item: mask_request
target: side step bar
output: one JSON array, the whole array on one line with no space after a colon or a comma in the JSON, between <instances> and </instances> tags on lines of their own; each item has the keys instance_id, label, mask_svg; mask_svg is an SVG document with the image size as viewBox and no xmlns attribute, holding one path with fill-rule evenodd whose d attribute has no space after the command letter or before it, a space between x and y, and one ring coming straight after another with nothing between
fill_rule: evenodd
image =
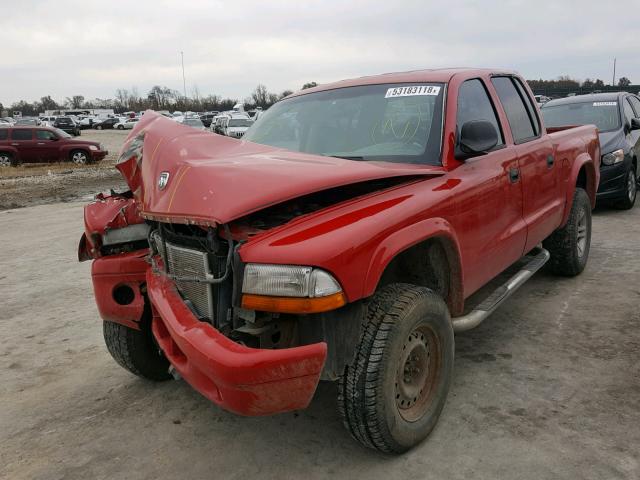
<instances>
[{"instance_id":1,"label":"side step bar","mask_svg":"<svg viewBox=\"0 0 640 480\"><path fill-rule=\"evenodd\" d=\"M542 248L537 248L529 254L534 256L526 265L505 283L498 288L473 310L467 314L462 316L453 318L452 323L454 332L462 332L476 327L481 323L521 286L528 280L549 260L550 256L549 252Z\"/></svg>"}]
</instances>

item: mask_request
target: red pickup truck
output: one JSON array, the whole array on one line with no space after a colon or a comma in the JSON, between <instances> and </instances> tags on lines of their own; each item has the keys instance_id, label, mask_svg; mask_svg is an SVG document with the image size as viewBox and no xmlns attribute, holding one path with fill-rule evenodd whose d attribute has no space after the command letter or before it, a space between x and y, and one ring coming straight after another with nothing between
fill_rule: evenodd
<instances>
[{"instance_id":1,"label":"red pickup truck","mask_svg":"<svg viewBox=\"0 0 640 480\"><path fill-rule=\"evenodd\" d=\"M348 431L362 444L386 452L403 452L427 437L444 407L453 372L455 333L476 326L549 260L550 268L559 275L577 275L584 269L589 253L592 211L599 178L600 150L595 126L545 129L529 87L516 73L496 70L447 69L388 74L339 82L301 91L273 105L240 141L191 129L148 111L126 140L117 166L131 187L129 192L99 197L85 208L85 232L78 247L80 260L93 259L92 278L107 347L118 363L139 376L155 380L181 377L214 403L241 415L265 415L305 408L312 399L319 380L339 381L338 405ZM469 297L515 263L515 273L474 306Z\"/></svg>"}]
</instances>

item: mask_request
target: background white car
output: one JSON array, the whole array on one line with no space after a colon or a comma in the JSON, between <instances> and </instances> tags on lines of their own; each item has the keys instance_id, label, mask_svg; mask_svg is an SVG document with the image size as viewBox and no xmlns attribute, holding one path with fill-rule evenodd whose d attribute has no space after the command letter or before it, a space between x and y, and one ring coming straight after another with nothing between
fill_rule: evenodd
<instances>
[{"instance_id":1,"label":"background white car","mask_svg":"<svg viewBox=\"0 0 640 480\"><path fill-rule=\"evenodd\" d=\"M138 118L122 118L119 123L115 124L114 128L121 130L128 129L132 129L134 126L139 120Z\"/></svg>"},{"instance_id":2,"label":"background white car","mask_svg":"<svg viewBox=\"0 0 640 480\"><path fill-rule=\"evenodd\" d=\"M237 138L241 138L248 129L254 122L252 119L245 115L233 115L225 119L222 123L221 128L222 134L230 137Z\"/></svg>"}]
</instances>

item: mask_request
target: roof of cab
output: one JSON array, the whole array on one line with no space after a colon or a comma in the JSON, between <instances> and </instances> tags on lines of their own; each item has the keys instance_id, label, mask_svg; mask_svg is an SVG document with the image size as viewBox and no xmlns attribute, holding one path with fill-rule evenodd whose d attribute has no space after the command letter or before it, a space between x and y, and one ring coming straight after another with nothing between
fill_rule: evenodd
<instances>
[{"instance_id":1,"label":"roof of cab","mask_svg":"<svg viewBox=\"0 0 640 480\"><path fill-rule=\"evenodd\" d=\"M608 101L618 101L620 96L628 94L628 92L605 92L607 93L602 93L578 95L551 100L543 105L542 108L546 108L550 106L554 106L567 104L584 103Z\"/></svg>"},{"instance_id":2,"label":"roof of cab","mask_svg":"<svg viewBox=\"0 0 640 480\"><path fill-rule=\"evenodd\" d=\"M370 76L366 76L319 85L315 87L299 91L291 95L291 97L322 91L346 87L393 83L428 82L445 83L449 82L453 76L460 75L467 77L479 76L489 74L495 74L512 75L516 72L499 69L459 68L447 68L445 69L429 69L400 72L387 73Z\"/></svg>"}]
</instances>

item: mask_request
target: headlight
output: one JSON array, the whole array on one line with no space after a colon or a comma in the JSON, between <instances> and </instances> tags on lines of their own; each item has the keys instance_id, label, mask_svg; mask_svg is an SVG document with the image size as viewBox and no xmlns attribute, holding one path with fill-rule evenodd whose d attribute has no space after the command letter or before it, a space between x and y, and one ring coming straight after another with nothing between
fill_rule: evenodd
<instances>
[{"instance_id":1,"label":"headlight","mask_svg":"<svg viewBox=\"0 0 640 480\"><path fill-rule=\"evenodd\" d=\"M622 162L624 159L624 152L621 148L610 153L606 154L602 156L602 164L607 166L616 164Z\"/></svg>"},{"instance_id":2,"label":"headlight","mask_svg":"<svg viewBox=\"0 0 640 480\"><path fill-rule=\"evenodd\" d=\"M98 147L94 145L90 145L89 148L89 149L93 151L97 151L98 149Z\"/></svg>"},{"instance_id":3,"label":"headlight","mask_svg":"<svg viewBox=\"0 0 640 480\"><path fill-rule=\"evenodd\" d=\"M332 275L323 270L305 266L272 265L264 264L248 264L245 269L242 290L242 308L254 310L287 313L314 313L331 310L346 305L346 299L338 282Z\"/></svg>"}]
</instances>

